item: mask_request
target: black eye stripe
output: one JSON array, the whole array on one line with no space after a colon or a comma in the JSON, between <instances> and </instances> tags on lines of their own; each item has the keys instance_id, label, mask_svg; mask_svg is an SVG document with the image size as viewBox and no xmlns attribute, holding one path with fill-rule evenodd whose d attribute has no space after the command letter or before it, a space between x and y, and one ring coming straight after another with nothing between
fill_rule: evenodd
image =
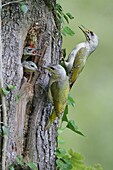
<instances>
[{"instance_id":1,"label":"black eye stripe","mask_svg":"<svg viewBox=\"0 0 113 170\"><path fill-rule=\"evenodd\" d=\"M33 50L29 48L28 51L32 51Z\"/></svg>"},{"instance_id":2,"label":"black eye stripe","mask_svg":"<svg viewBox=\"0 0 113 170\"><path fill-rule=\"evenodd\" d=\"M55 68L51 66L49 67L54 70L55 70Z\"/></svg>"},{"instance_id":3,"label":"black eye stripe","mask_svg":"<svg viewBox=\"0 0 113 170\"><path fill-rule=\"evenodd\" d=\"M93 36L94 35L92 31L90 31L90 34Z\"/></svg>"}]
</instances>

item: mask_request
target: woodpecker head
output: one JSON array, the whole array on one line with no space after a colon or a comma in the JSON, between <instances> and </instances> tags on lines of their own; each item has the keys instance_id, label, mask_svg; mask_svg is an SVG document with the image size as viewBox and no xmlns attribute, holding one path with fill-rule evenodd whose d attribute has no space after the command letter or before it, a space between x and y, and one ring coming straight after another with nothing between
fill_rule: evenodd
<instances>
[{"instance_id":1,"label":"woodpecker head","mask_svg":"<svg viewBox=\"0 0 113 170\"><path fill-rule=\"evenodd\" d=\"M38 53L37 49L29 46L26 46L23 51L23 54L26 55L36 56Z\"/></svg>"},{"instance_id":2,"label":"woodpecker head","mask_svg":"<svg viewBox=\"0 0 113 170\"><path fill-rule=\"evenodd\" d=\"M91 43L92 51L93 52L95 50L98 45L98 37L94 32L87 29L82 25L81 24L81 28L79 25L79 27L82 31L84 34L86 38L86 40L90 45Z\"/></svg>"},{"instance_id":3,"label":"woodpecker head","mask_svg":"<svg viewBox=\"0 0 113 170\"><path fill-rule=\"evenodd\" d=\"M56 64L52 64L46 67L44 66L43 68L47 69L52 75L53 79L57 79L55 80L59 79L57 80L64 79L66 78L66 72L64 68L60 65L59 64L55 65Z\"/></svg>"},{"instance_id":4,"label":"woodpecker head","mask_svg":"<svg viewBox=\"0 0 113 170\"><path fill-rule=\"evenodd\" d=\"M38 69L35 63L31 61L24 61L22 64L25 70L29 72L33 72L38 71Z\"/></svg>"}]
</instances>

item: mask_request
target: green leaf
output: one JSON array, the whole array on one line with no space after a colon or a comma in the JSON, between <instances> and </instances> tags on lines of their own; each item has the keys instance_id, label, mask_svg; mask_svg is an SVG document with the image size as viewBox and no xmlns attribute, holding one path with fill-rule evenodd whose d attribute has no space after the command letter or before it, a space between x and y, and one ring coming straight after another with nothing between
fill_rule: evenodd
<instances>
[{"instance_id":1,"label":"green leaf","mask_svg":"<svg viewBox=\"0 0 113 170\"><path fill-rule=\"evenodd\" d=\"M63 132L64 131L60 128L58 128L58 135L61 135Z\"/></svg>"},{"instance_id":2,"label":"green leaf","mask_svg":"<svg viewBox=\"0 0 113 170\"><path fill-rule=\"evenodd\" d=\"M8 95L9 91L7 90L3 87L1 88L4 95Z\"/></svg>"},{"instance_id":3,"label":"green leaf","mask_svg":"<svg viewBox=\"0 0 113 170\"><path fill-rule=\"evenodd\" d=\"M67 113L68 115L68 105L66 105L62 119L62 121L68 122Z\"/></svg>"},{"instance_id":4,"label":"green leaf","mask_svg":"<svg viewBox=\"0 0 113 170\"><path fill-rule=\"evenodd\" d=\"M18 156L17 156L16 160L18 164L22 166L23 165L24 165L23 157L24 156L20 155Z\"/></svg>"},{"instance_id":5,"label":"green leaf","mask_svg":"<svg viewBox=\"0 0 113 170\"><path fill-rule=\"evenodd\" d=\"M18 104L19 99L19 95L15 95L16 104L17 102Z\"/></svg>"},{"instance_id":6,"label":"green leaf","mask_svg":"<svg viewBox=\"0 0 113 170\"><path fill-rule=\"evenodd\" d=\"M58 159L57 158L56 163L58 168L59 166L60 170L68 170L72 169L71 163L70 165L68 162L64 162L64 160Z\"/></svg>"},{"instance_id":7,"label":"green leaf","mask_svg":"<svg viewBox=\"0 0 113 170\"><path fill-rule=\"evenodd\" d=\"M15 88L15 86L13 85L8 85L8 89L10 90L14 90Z\"/></svg>"},{"instance_id":8,"label":"green leaf","mask_svg":"<svg viewBox=\"0 0 113 170\"><path fill-rule=\"evenodd\" d=\"M3 135L9 136L8 135L8 127L4 126L2 126Z\"/></svg>"},{"instance_id":9,"label":"green leaf","mask_svg":"<svg viewBox=\"0 0 113 170\"><path fill-rule=\"evenodd\" d=\"M77 125L76 125L74 120L69 120L67 126L66 127L78 134L84 136L83 133L81 133L78 129Z\"/></svg>"},{"instance_id":10,"label":"green leaf","mask_svg":"<svg viewBox=\"0 0 113 170\"><path fill-rule=\"evenodd\" d=\"M67 23L69 23L68 17L64 14L63 15L63 16Z\"/></svg>"},{"instance_id":11,"label":"green leaf","mask_svg":"<svg viewBox=\"0 0 113 170\"><path fill-rule=\"evenodd\" d=\"M72 169L71 161L70 160L69 156L65 150L66 149L57 148L56 153L57 158L56 162L57 166L58 167L62 170L68 170Z\"/></svg>"},{"instance_id":12,"label":"green leaf","mask_svg":"<svg viewBox=\"0 0 113 170\"><path fill-rule=\"evenodd\" d=\"M62 31L63 36L64 35L68 35L73 36L75 34L74 31L73 31L67 26L65 26Z\"/></svg>"},{"instance_id":13,"label":"green leaf","mask_svg":"<svg viewBox=\"0 0 113 170\"><path fill-rule=\"evenodd\" d=\"M60 136L58 136L58 143L60 144L64 144L64 141L62 137Z\"/></svg>"},{"instance_id":14,"label":"green leaf","mask_svg":"<svg viewBox=\"0 0 113 170\"><path fill-rule=\"evenodd\" d=\"M37 170L37 165L36 164L32 162L30 162L26 163L27 166L33 170Z\"/></svg>"},{"instance_id":15,"label":"green leaf","mask_svg":"<svg viewBox=\"0 0 113 170\"><path fill-rule=\"evenodd\" d=\"M59 11L57 12L62 13L62 6L60 4L56 3L56 11Z\"/></svg>"},{"instance_id":16,"label":"green leaf","mask_svg":"<svg viewBox=\"0 0 113 170\"><path fill-rule=\"evenodd\" d=\"M10 170L14 170L14 166L12 165L10 165Z\"/></svg>"},{"instance_id":17,"label":"green leaf","mask_svg":"<svg viewBox=\"0 0 113 170\"><path fill-rule=\"evenodd\" d=\"M73 105L71 106L75 107L75 102L71 95L69 93L68 98L68 105Z\"/></svg>"},{"instance_id":18,"label":"green leaf","mask_svg":"<svg viewBox=\"0 0 113 170\"><path fill-rule=\"evenodd\" d=\"M28 9L27 5L23 4L22 3L21 8L22 12L27 13Z\"/></svg>"},{"instance_id":19,"label":"green leaf","mask_svg":"<svg viewBox=\"0 0 113 170\"><path fill-rule=\"evenodd\" d=\"M56 152L57 158L60 158L58 159L65 157L66 153L65 149L59 148L57 148Z\"/></svg>"},{"instance_id":20,"label":"green leaf","mask_svg":"<svg viewBox=\"0 0 113 170\"><path fill-rule=\"evenodd\" d=\"M73 19L75 18L71 15L72 14L68 12L68 13L65 14L70 18L68 19Z\"/></svg>"}]
</instances>

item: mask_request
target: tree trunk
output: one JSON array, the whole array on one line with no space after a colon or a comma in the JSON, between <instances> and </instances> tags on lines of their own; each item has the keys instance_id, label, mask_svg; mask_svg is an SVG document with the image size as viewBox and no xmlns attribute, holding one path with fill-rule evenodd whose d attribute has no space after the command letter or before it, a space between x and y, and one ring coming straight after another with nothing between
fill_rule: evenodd
<instances>
[{"instance_id":1,"label":"tree trunk","mask_svg":"<svg viewBox=\"0 0 113 170\"><path fill-rule=\"evenodd\" d=\"M16 161L17 156L23 155L25 163L31 161L37 163L37 169L42 170L52 170L56 169L55 160L56 162L55 152L57 145L57 121L51 126L50 130L46 131L44 130L45 122L51 111L51 103L48 102L47 91L48 86L49 76L47 71L42 70L41 66L47 65L50 63L58 63L61 49L61 37L59 32L59 26L57 25L55 13L53 6L55 6L56 1L51 0L51 4L49 1L37 0L27 0L26 3L28 10L26 13L22 12L20 3L13 3L3 6L2 11L2 58L3 68L2 66L3 74L3 80L5 89L7 89L9 84L15 86L14 90L9 90L9 93L5 97L7 113L7 120L8 134L7 147L3 149L3 144L6 137L2 136L1 141L1 152L0 156L3 162L3 153L6 152L6 170L8 170L10 165ZM28 41L29 37L33 30L37 31L35 36L36 40L35 46L39 51L40 57L30 58L32 60L36 63L40 71L40 72L33 74L32 75L31 81L29 81L29 74L26 74L23 70L22 64L23 48L29 43ZM1 119L0 122L3 122L3 115L4 113L1 106ZM2 5L10 1L3 0ZM3 105L2 100L0 105ZM18 100L15 99L19 96ZM2 127L4 125L1 123Z\"/></svg>"}]
</instances>

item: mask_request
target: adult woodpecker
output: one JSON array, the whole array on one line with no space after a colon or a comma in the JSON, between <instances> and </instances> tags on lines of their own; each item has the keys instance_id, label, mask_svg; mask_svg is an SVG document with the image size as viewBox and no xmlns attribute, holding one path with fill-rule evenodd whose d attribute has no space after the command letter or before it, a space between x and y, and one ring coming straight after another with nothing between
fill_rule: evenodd
<instances>
[{"instance_id":1,"label":"adult woodpecker","mask_svg":"<svg viewBox=\"0 0 113 170\"><path fill-rule=\"evenodd\" d=\"M52 114L51 112L50 118L49 116L47 123L46 121L45 129L49 129L51 125L57 117L60 117L64 111L67 103L69 90L69 80L65 70L62 66L58 64L59 65L50 65L46 67L43 67L49 71L51 75L49 85L48 96L53 105Z\"/></svg>"},{"instance_id":2,"label":"adult woodpecker","mask_svg":"<svg viewBox=\"0 0 113 170\"><path fill-rule=\"evenodd\" d=\"M90 54L94 52L96 49L98 45L98 37L94 32L87 29L83 26L82 26L80 27L79 27L83 32L86 38L86 41L81 43L77 45L76 46L69 55L67 61L64 61L64 66L66 70L69 77L70 87L70 88L72 87L74 83L77 79L79 75L82 71L85 65L87 59Z\"/></svg>"},{"instance_id":3,"label":"adult woodpecker","mask_svg":"<svg viewBox=\"0 0 113 170\"><path fill-rule=\"evenodd\" d=\"M24 70L25 68L25 72L34 72L38 71L38 69L35 63L31 61L25 61L22 63Z\"/></svg>"}]
</instances>

